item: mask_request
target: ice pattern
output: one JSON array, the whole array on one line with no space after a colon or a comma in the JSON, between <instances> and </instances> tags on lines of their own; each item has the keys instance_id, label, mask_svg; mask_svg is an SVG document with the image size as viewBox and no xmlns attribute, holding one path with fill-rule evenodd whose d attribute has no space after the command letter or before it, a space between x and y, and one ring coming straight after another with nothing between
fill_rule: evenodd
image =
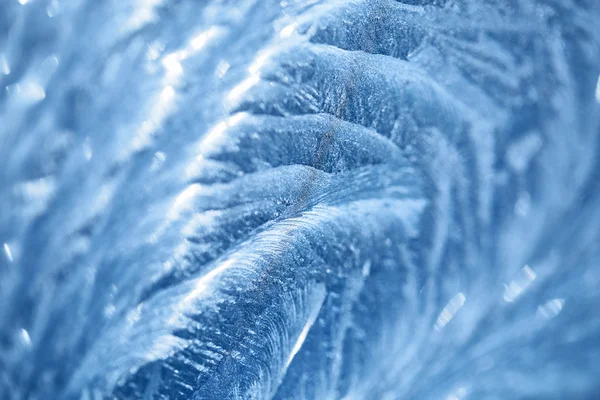
<instances>
[{"instance_id":1,"label":"ice pattern","mask_svg":"<svg viewBox=\"0 0 600 400\"><path fill-rule=\"evenodd\" d=\"M0 398L9 400L192 399L333 399L593 399L600 395L600 79L600 6L596 0L103 0L0 0Z\"/></svg>"}]
</instances>

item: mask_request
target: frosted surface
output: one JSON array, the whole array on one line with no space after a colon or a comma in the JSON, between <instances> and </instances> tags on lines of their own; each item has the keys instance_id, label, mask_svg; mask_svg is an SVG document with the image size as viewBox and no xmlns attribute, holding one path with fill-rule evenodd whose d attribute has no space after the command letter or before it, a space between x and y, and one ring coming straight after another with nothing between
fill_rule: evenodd
<instances>
[{"instance_id":1,"label":"frosted surface","mask_svg":"<svg viewBox=\"0 0 600 400\"><path fill-rule=\"evenodd\" d=\"M595 0L242 0L0 0L0 399L194 399L451 399L593 399L600 391L600 7Z\"/></svg>"}]
</instances>

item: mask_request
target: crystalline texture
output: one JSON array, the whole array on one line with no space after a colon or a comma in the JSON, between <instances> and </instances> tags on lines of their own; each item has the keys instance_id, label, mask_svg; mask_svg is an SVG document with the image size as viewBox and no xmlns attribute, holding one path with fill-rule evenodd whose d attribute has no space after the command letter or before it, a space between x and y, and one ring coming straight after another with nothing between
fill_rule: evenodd
<instances>
[{"instance_id":1,"label":"crystalline texture","mask_svg":"<svg viewBox=\"0 0 600 400\"><path fill-rule=\"evenodd\" d=\"M0 399L373 399L592 398L599 389L600 277L599 136L600 9L593 1L559 0L512 1L272 0L148 1L5 1L0 12L0 295Z\"/></svg>"}]
</instances>

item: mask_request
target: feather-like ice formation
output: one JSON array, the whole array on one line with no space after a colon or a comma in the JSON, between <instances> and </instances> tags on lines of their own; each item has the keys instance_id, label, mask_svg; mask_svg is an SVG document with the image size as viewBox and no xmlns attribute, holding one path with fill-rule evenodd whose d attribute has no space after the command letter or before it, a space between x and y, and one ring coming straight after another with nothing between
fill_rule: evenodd
<instances>
[{"instance_id":1,"label":"feather-like ice formation","mask_svg":"<svg viewBox=\"0 0 600 400\"><path fill-rule=\"evenodd\" d=\"M405 0L234 0L178 1L4 0L0 10L0 399L371 399L594 398L600 366L600 197L600 106L598 88L600 69L600 7L588 0Z\"/></svg>"}]
</instances>

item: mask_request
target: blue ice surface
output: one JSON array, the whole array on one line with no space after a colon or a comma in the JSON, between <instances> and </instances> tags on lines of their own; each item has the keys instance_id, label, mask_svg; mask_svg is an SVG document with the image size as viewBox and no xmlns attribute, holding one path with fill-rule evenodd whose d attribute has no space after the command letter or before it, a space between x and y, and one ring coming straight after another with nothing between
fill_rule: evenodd
<instances>
[{"instance_id":1,"label":"blue ice surface","mask_svg":"<svg viewBox=\"0 0 600 400\"><path fill-rule=\"evenodd\" d=\"M202 0L0 0L0 399L172 399L321 399L596 399L600 391L600 8L596 0Z\"/></svg>"}]
</instances>

